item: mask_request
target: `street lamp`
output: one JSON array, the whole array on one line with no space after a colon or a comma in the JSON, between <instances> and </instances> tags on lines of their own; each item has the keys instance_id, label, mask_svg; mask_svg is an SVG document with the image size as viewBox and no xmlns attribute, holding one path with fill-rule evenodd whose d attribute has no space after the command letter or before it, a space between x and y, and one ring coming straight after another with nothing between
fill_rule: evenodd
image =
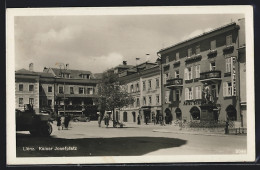
<instances>
[{"instance_id":1,"label":"street lamp","mask_svg":"<svg viewBox=\"0 0 260 170\"><path fill-rule=\"evenodd\" d=\"M65 95L65 80L64 78L63 89L63 101L64 107L63 105L64 116L65 114L65 98L66 100ZM61 69L62 65L63 66L64 74L63 73L65 79L65 70L67 70L67 65L66 63L66 67L64 63L55 63L59 65L60 69L60 73L62 76L61 72L62 74Z\"/></svg>"},{"instance_id":2,"label":"street lamp","mask_svg":"<svg viewBox=\"0 0 260 170\"><path fill-rule=\"evenodd\" d=\"M160 90L161 88L161 111L163 124L164 126L164 118L163 109L164 111L163 106L163 95L164 97L163 92L163 76L162 63L162 59L160 55L159 54L158 52L157 55L158 57L156 61L158 63L160 71L161 86Z\"/></svg>"}]
</instances>

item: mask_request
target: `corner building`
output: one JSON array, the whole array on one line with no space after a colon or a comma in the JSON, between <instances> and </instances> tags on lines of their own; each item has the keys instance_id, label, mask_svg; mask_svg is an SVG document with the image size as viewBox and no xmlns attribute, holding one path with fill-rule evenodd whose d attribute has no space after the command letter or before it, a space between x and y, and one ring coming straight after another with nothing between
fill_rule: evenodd
<instances>
[{"instance_id":1,"label":"corner building","mask_svg":"<svg viewBox=\"0 0 260 170\"><path fill-rule=\"evenodd\" d=\"M241 28L240 24L233 22L229 24L205 33L177 44L160 50L157 54L161 56L162 62L163 75L162 104L164 113L171 112L174 120L203 120L220 120L224 121L228 119L236 122L241 123L240 83L238 52L239 44L239 31L244 31L244 24ZM201 109L205 103L212 105L212 114L209 114ZM245 88L243 93L246 92ZM246 81L244 79L240 81Z\"/></svg>"},{"instance_id":2,"label":"corner building","mask_svg":"<svg viewBox=\"0 0 260 170\"><path fill-rule=\"evenodd\" d=\"M133 104L116 111L116 116L119 121L128 122L137 122L138 115L140 115L141 121L143 124L145 121L145 117L147 116L149 117L148 122L152 122L152 114L160 114L161 110L161 104L160 77L159 66L155 63L147 62L140 64L124 71L119 74L119 79L120 83L128 93L134 97L135 101Z\"/></svg>"}]
</instances>

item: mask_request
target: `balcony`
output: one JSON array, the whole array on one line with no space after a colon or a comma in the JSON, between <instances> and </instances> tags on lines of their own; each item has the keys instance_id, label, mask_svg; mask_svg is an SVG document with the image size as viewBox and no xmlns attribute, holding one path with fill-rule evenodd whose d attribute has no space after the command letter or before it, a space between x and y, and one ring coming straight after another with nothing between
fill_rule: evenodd
<instances>
[{"instance_id":1,"label":"balcony","mask_svg":"<svg viewBox=\"0 0 260 170\"><path fill-rule=\"evenodd\" d=\"M213 71L209 71L200 73L200 81L203 82L211 82L215 83L221 80L221 71L217 70L211 70Z\"/></svg>"},{"instance_id":2,"label":"balcony","mask_svg":"<svg viewBox=\"0 0 260 170\"><path fill-rule=\"evenodd\" d=\"M197 54L195 55L191 55L193 56L189 57L185 60L186 64L188 63L197 62L195 61L200 61L202 59L202 55L201 54Z\"/></svg>"},{"instance_id":3,"label":"balcony","mask_svg":"<svg viewBox=\"0 0 260 170\"><path fill-rule=\"evenodd\" d=\"M180 65L180 60L176 61L173 63L174 68L175 67L181 66Z\"/></svg>"},{"instance_id":4,"label":"balcony","mask_svg":"<svg viewBox=\"0 0 260 170\"><path fill-rule=\"evenodd\" d=\"M223 50L223 54L225 55L226 54L233 53L234 49L234 46L233 45L230 45L226 46Z\"/></svg>"},{"instance_id":5,"label":"balcony","mask_svg":"<svg viewBox=\"0 0 260 170\"><path fill-rule=\"evenodd\" d=\"M165 85L167 88L172 89L178 87L182 87L183 85L183 79L181 78L175 78L171 79L168 79Z\"/></svg>"},{"instance_id":6,"label":"balcony","mask_svg":"<svg viewBox=\"0 0 260 170\"><path fill-rule=\"evenodd\" d=\"M207 53L208 58L212 58L217 56L217 50L210 50L208 54Z\"/></svg>"}]
</instances>

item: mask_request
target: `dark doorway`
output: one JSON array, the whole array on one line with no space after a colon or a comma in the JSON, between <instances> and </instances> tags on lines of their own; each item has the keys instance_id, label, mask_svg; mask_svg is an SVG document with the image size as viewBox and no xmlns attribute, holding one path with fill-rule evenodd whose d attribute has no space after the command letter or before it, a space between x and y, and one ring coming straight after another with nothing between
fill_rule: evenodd
<instances>
[{"instance_id":1,"label":"dark doorway","mask_svg":"<svg viewBox=\"0 0 260 170\"><path fill-rule=\"evenodd\" d=\"M178 120L182 120L182 113L180 108L176 108L175 110L176 116L177 121Z\"/></svg>"},{"instance_id":2,"label":"dark doorway","mask_svg":"<svg viewBox=\"0 0 260 170\"><path fill-rule=\"evenodd\" d=\"M120 112L116 111L116 120L118 123L119 119L119 113Z\"/></svg>"},{"instance_id":3,"label":"dark doorway","mask_svg":"<svg viewBox=\"0 0 260 170\"><path fill-rule=\"evenodd\" d=\"M200 111L198 107L194 106L195 107L192 107L190 111L192 119L195 120L200 120Z\"/></svg>"},{"instance_id":4,"label":"dark doorway","mask_svg":"<svg viewBox=\"0 0 260 170\"><path fill-rule=\"evenodd\" d=\"M147 118L148 120L148 124L150 121L151 116L150 118L151 110L144 110L144 122L145 122Z\"/></svg>"},{"instance_id":5,"label":"dark doorway","mask_svg":"<svg viewBox=\"0 0 260 170\"><path fill-rule=\"evenodd\" d=\"M235 121L237 120L237 112L234 106L233 105L229 105L226 109L227 114L227 118L230 120Z\"/></svg>"},{"instance_id":6,"label":"dark doorway","mask_svg":"<svg viewBox=\"0 0 260 170\"><path fill-rule=\"evenodd\" d=\"M126 122L127 122L127 112L123 112L123 121Z\"/></svg>"},{"instance_id":7,"label":"dark doorway","mask_svg":"<svg viewBox=\"0 0 260 170\"><path fill-rule=\"evenodd\" d=\"M136 112L132 112L133 118L133 122L136 122Z\"/></svg>"}]
</instances>

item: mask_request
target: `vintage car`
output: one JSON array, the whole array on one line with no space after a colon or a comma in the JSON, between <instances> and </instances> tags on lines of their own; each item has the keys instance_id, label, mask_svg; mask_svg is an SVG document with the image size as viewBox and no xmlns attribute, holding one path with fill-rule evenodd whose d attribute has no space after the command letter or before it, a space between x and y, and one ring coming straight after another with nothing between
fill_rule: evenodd
<instances>
[{"instance_id":1,"label":"vintage car","mask_svg":"<svg viewBox=\"0 0 260 170\"><path fill-rule=\"evenodd\" d=\"M25 104L24 106L24 110L20 110L16 109L16 131L29 131L31 135L44 136L50 136L50 135L52 132L52 127L51 123L52 123L51 117L49 114L42 112L38 113L37 114L33 108L33 106L29 104Z\"/></svg>"},{"instance_id":2,"label":"vintage car","mask_svg":"<svg viewBox=\"0 0 260 170\"><path fill-rule=\"evenodd\" d=\"M86 115L80 115L82 116L77 116L73 117L73 121L76 122L89 122L90 120L90 118L85 116Z\"/></svg>"}]
</instances>

